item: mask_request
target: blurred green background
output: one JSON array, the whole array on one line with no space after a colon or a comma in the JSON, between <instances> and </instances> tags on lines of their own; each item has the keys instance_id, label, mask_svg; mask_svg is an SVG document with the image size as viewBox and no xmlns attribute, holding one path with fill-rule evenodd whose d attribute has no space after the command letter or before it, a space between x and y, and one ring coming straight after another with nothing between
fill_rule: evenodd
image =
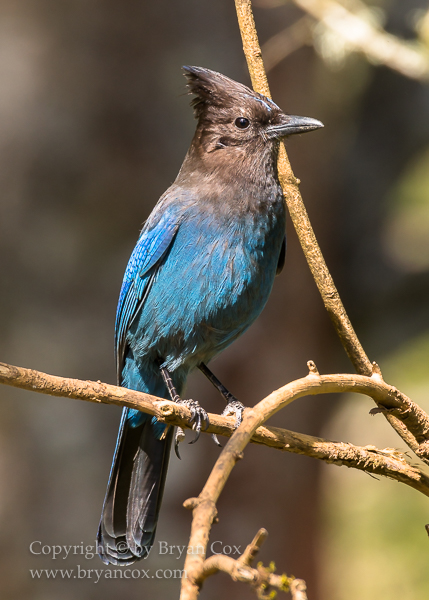
<instances>
[{"instance_id":1,"label":"blurred green background","mask_svg":"<svg viewBox=\"0 0 429 600\"><path fill-rule=\"evenodd\" d=\"M2 0L0 14L0 360L54 374L114 383L113 330L116 303L125 266L142 224L161 193L173 182L191 139L195 125L181 70L183 64L206 66L249 84L232 0L135 1L89 0ZM292 2L257 0L255 16L275 101L287 112L320 118L326 128L307 136L293 136L287 146L316 234L355 328L369 356L380 364L385 378L429 411L429 89L425 82L410 78L355 52L341 37L306 15ZM259 557L307 581L310 600L424 600L429 594L429 545L424 526L429 520L427 498L397 483L264 448L248 447L219 501L219 523L212 531L211 541L244 547L262 525L271 533ZM121 409L43 396L0 386L0 597L8 600L37 599L178 597L179 579L108 579L86 571L106 569L85 547L94 545ZM272 390L307 373L306 362L312 358L322 373L352 370L328 319L290 223L285 268L262 315L248 332L211 365L216 374L246 405L253 405ZM405 449L380 415L370 417L371 401L363 397L320 397L304 398L272 418L272 424L341 441ZM207 435L194 446L182 445L182 462L172 457L157 539L177 547L187 543L191 515L180 506L185 499L198 494L219 452ZM368 5L348 1L347 7L365 21L413 43L425 57L427 1L382 0ZM253 598L253 591L221 574L206 583L200 598ZM212 412L223 409L223 401L197 373L189 381L188 392ZM182 569L177 553L161 554L158 544L148 559L134 566L143 569ZM75 569L71 578L33 578L29 569ZM76 554L53 559L50 547L77 545Z\"/></svg>"}]
</instances>

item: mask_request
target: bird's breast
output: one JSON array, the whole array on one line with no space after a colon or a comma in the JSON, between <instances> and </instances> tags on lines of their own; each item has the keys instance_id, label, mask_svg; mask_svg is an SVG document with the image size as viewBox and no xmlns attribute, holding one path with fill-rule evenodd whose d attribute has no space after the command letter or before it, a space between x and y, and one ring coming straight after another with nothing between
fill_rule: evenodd
<instances>
[{"instance_id":1,"label":"bird's breast","mask_svg":"<svg viewBox=\"0 0 429 600\"><path fill-rule=\"evenodd\" d=\"M282 200L279 206L259 214L250 212L240 215L218 215L207 209L184 217L170 250L157 272L139 320L137 336L142 351L160 350L172 371L185 363L190 370L199 363L207 361L238 337L257 317L268 299L274 280L285 229L284 207Z\"/></svg>"}]
</instances>

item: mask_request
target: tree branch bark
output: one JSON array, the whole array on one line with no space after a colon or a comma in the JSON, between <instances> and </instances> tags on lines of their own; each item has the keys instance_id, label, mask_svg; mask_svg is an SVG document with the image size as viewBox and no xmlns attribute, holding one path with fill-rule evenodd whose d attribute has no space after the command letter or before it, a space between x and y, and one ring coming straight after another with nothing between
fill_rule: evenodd
<instances>
[{"instance_id":1,"label":"tree branch bark","mask_svg":"<svg viewBox=\"0 0 429 600\"><path fill-rule=\"evenodd\" d=\"M372 397L381 408L375 412L395 411L406 416L407 426L412 424L415 431L418 427L420 444L409 430L405 428L420 458L429 462L429 457L422 451L429 443L429 416L406 396L393 387L385 383L377 372L370 378L354 374L319 375L313 362L309 360L310 372L306 377L290 383L269 395L255 407L264 411L264 421L279 410L302 396L330 393L359 393ZM403 454L389 449L378 450L374 447L359 447L343 442L334 442L274 427L259 426L251 438L251 442L289 452L302 454L334 464L341 465L392 478L410 486L429 496L429 480L420 470L408 464ZM60 377L0 362L0 383L53 396L67 397L92 402L118 405L136 409L156 417L161 421L171 425L190 428L191 413L185 406L144 393L104 383ZM235 431L234 418L215 414L209 414L210 424L206 432L230 437Z\"/></svg>"},{"instance_id":2,"label":"tree branch bark","mask_svg":"<svg viewBox=\"0 0 429 600\"><path fill-rule=\"evenodd\" d=\"M364 375L372 375L372 366L352 326L318 244L299 190L299 182L294 175L283 143L281 143L278 164L278 174L290 215L306 259L327 310L345 350L357 372ZM271 98L270 90L263 63L250 0L235 0L238 19L244 50L252 83L254 90L266 96Z\"/></svg>"}]
</instances>

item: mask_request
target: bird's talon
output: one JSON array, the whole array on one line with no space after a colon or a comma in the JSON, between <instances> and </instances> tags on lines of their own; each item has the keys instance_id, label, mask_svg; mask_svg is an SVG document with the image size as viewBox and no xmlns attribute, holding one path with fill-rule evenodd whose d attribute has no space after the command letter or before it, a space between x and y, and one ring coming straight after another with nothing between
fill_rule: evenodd
<instances>
[{"instance_id":1,"label":"bird's talon","mask_svg":"<svg viewBox=\"0 0 429 600\"><path fill-rule=\"evenodd\" d=\"M189 444L193 444L198 441L198 440L200 436L201 429L196 429L196 434L193 440L190 441Z\"/></svg>"},{"instance_id":2,"label":"bird's talon","mask_svg":"<svg viewBox=\"0 0 429 600\"><path fill-rule=\"evenodd\" d=\"M217 446L222 448L223 447L220 443L216 434L212 434L212 438L215 443Z\"/></svg>"},{"instance_id":3,"label":"bird's talon","mask_svg":"<svg viewBox=\"0 0 429 600\"><path fill-rule=\"evenodd\" d=\"M181 460L181 457L179 451L179 443L183 441L185 438L185 434L184 430L180 427L178 427L175 434L175 445L174 443L175 452L176 456Z\"/></svg>"},{"instance_id":4,"label":"bird's talon","mask_svg":"<svg viewBox=\"0 0 429 600\"><path fill-rule=\"evenodd\" d=\"M194 422L192 426L192 430L198 433L201 431L201 420L199 416L200 415L197 415Z\"/></svg>"}]
</instances>

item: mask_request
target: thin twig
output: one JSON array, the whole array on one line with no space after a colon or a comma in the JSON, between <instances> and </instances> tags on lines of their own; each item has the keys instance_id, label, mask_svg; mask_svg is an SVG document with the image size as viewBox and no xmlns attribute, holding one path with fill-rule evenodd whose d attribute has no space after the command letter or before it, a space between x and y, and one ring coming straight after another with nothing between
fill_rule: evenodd
<instances>
[{"instance_id":1,"label":"thin twig","mask_svg":"<svg viewBox=\"0 0 429 600\"><path fill-rule=\"evenodd\" d=\"M251 565L262 545L268 537L268 533L265 528L261 528L257 533L252 542L248 545L243 553L238 560L239 563L243 565Z\"/></svg>"},{"instance_id":2,"label":"thin twig","mask_svg":"<svg viewBox=\"0 0 429 600\"><path fill-rule=\"evenodd\" d=\"M359 341L346 312L318 244L299 190L298 183L293 173L284 145L281 143L278 165L278 174L290 215L307 261L324 303L336 330L347 353L357 372L364 375L371 375L372 369L371 363ZM243 46L253 87L258 92L266 96L271 97L255 26L250 0L235 0L236 7Z\"/></svg>"},{"instance_id":3,"label":"thin twig","mask_svg":"<svg viewBox=\"0 0 429 600\"><path fill-rule=\"evenodd\" d=\"M306 600L306 596L302 595L302 591L306 590L305 582L286 575L278 575L273 572L271 567L266 568L261 563L255 568L242 564L237 560L229 556L220 554L210 556L204 562L199 582L200 586L206 578L220 571L222 571L230 575L233 581L238 581L249 584L255 589L258 598L268 600L274 596L270 596L270 588L276 589L280 591L290 591L293 599L302 600ZM295 590L299 590L301 595L294 595Z\"/></svg>"}]
</instances>

